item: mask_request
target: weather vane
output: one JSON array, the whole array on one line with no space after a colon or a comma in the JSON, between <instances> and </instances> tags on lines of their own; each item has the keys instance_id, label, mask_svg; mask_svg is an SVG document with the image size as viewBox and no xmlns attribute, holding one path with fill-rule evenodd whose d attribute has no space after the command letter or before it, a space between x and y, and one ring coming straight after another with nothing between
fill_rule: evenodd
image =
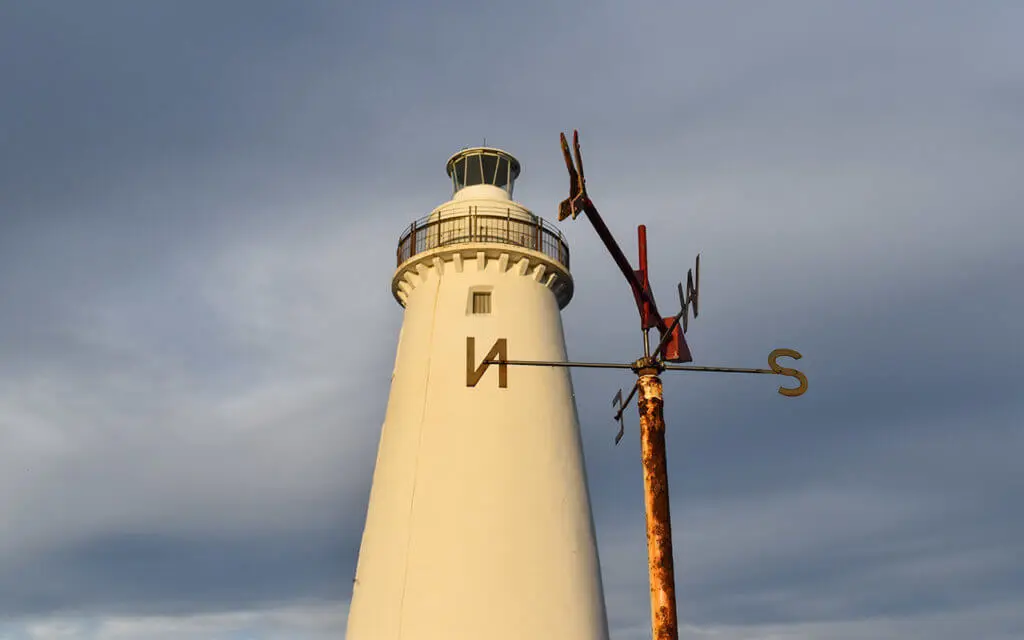
<instances>
[{"instance_id":1,"label":"weather vane","mask_svg":"<svg viewBox=\"0 0 1024 640\"><path fill-rule=\"evenodd\" d=\"M800 353L790 349L775 349L768 355L769 368L712 367L684 365L693 359L685 338L690 310L696 319L699 307L700 256L696 258L695 272L688 270L685 289L681 281L677 286L680 310L674 317L663 317L658 310L649 282L645 225L638 226L639 254L639 269L634 270L602 219L587 193L578 135L574 130L573 139L574 163L565 134L560 134L561 144L570 178L570 195L559 206L559 221L585 213L630 286L639 312L644 348L644 356L631 363L604 363L508 360L499 344L486 356L481 368L496 363L503 380L506 366L534 366L632 369L638 379L624 400L621 389L613 396L614 418L620 425L614 442L619 442L624 432L623 412L633 396L639 392L638 402L645 498L653 639L658 640L677 640L678 632L665 442L665 425L663 411L663 391L660 374L664 371L720 372L782 375L795 378L799 385L791 388L779 387L779 394L790 397L801 396L808 388L807 378L801 371L779 365L777 361L780 357L802 358ZM652 350L650 343L651 329L658 329L659 341ZM482 370L470 377L479 378ZM476 380L466 380L472 387Z\"/></svg>"}]
</instances>

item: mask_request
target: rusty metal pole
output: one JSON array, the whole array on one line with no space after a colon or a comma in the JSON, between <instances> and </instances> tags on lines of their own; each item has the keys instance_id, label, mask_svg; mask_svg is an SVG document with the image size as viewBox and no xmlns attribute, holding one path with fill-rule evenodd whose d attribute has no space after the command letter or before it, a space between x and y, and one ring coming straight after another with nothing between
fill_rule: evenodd
<instances>
[{"instance_id":1,"label":"rusty metal pole","mask_svg":"<svg viewBox=\"0 0 1024 640\"><path fill-rule=\"evenodd\" d=\"M640 418L641 447L644 481L652 624L652 640L678 640L677 607L675 591L674 568L671 529L663 405L662 383L659 376L660 368L648 361L648 365L637 369L638 381L638 403Z\"/></svg>"}]
</instances>

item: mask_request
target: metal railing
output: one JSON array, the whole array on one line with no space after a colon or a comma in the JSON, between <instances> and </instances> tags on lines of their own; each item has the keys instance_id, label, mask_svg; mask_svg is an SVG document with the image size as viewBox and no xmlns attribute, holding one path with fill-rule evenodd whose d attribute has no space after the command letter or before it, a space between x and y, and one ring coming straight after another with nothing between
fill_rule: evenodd
<instances>
[{"instance_id":1,"label":"metal railing","mask_svg":"<svg viewBox=\"0 0 1024 640\"><path fill-rule=\"evenodd\" d=\"M397 264L401 264L413 256L443 246L480 242L515 245L540 252L569 268L569 250L564 238L556 228L539 217L509 208L469 205L454 207L447 211L443 209L439 215L428 216L412 223L400 238L397 251ZM531 215L531 219L524 219L523 215Z\"/></svg>"}]
</instances>

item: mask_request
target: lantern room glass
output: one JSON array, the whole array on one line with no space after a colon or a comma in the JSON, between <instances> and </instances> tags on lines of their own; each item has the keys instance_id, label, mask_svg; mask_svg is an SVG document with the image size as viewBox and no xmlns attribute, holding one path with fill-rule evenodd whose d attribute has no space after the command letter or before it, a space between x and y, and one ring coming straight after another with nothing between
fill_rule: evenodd
<instances>
[{"instance_id":1,"label":"lantern room glass","mask_svg":"<svg viewBox=\"0 0 1024 640\"><path fill-rule=\"evenodd\" d=\"M482 150L478 152L469 153L455 161L452 166L453 189L455 193L465 187L483 184L493 185L507 191L511 197L514 178L511 164L505 155L492 151Z\"/></svg>"}]
</instances>

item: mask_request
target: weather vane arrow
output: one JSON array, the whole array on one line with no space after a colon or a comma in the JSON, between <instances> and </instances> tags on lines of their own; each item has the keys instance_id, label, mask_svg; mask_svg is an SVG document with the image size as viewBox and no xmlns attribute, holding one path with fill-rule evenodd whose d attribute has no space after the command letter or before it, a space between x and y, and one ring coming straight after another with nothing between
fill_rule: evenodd
<instances>
[{"instance_id":1,"label":"weather vane arrow","mask_svg":"<svg viewBox=\"0 0 1024 640\"><path fill-rule=\"evenodd\" d=\"M483 363L504 366L529 366L631 369L638 379L624 400L621 389L613 396L614 418L619 424L619 431L615 439L617 445L624 433L623 409L639 391L638 403L645 496L653 640L678 640L678 632L665 442L665 425L663 411L663 390L660 374L665 371L715 372L780 375L795 378L796 387L779 387L778 392L786 397L798 397L807 391L807 377L800 371L782 366L777 362L780 357L801 358L801 354L792 349L774 349L768 357L768 369L696 366L681 364L694 361L685 337L691 310L694 318L698 315L700 256L696 258L695 273L688 270L685 289L681 281L677 286L680 309L674 317L663 317L659 312L650 287L647 260L646 226L638 226L639 269L634 270L606 225L587 193L579 142L578 131L574 131L572 155L565 134L560 134L561 146L570 178L570 194L559 206L559 221L585 213L631 288L640 317L645 355L631 363L614 363L512 360L494 350ZM649 331L657 328L660 338L654 349L650 348Z\"/></svg>"}]
</instances>

